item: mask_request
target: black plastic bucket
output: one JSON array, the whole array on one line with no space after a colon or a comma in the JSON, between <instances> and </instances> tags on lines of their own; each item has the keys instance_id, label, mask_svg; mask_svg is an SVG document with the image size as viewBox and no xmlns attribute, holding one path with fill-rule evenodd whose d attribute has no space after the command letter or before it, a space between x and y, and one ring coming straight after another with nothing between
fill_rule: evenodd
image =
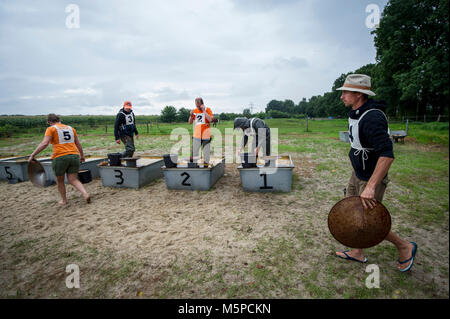
<instances>
[{"instance_id":1,"label":"black plastic bucket","mask_svg":"<svg viewBox=\"0 0 450 319\"><path fill-rule=\"evenodd\" d=\"M130 167L135 168L137 167L137 159L139 158L125 158L126 163L126 167Z\"/></svg>"},{"instance_id":2,"label":"black plastic bucket","mask_svg":"<svg viewBox=\"0 0 450 319\"><path fill-rule=\"evenodd\" d=\"M245 168L253 168L257 167L256 162L256 157L254 154L250 154L250 156L249 157L249 153L243 153L242 160L242 167Z\"/></svg>"},{"instance_id":3,"label":"black plastic bucket","mask_svg":"<svg viewBox=\"0 0 450 319\"><path fill-rule=\"evenodd\" d=\"M107 153L109 165L112 166L121 166L121 158L122 154L120 153L109 153L108 155Z\"/></svg>"},{"instance_id":4,"label":"black plastic bucket","mask_svg":"<svg viewBox=\"0 0 450 319\"><path fill-rule=\"evenodd\" d=\"M164 154L163 157L166 168L173 168L177 167L177 160L178 156L175 154Z\"/></svg>"},{"instance_id":5,"label":"black plastic bucket","mask_svg":"<svg viewBox=\"0 0 450 319\"><path fill-rule=\"evenodd\" d=\"M91 170L80 170L78 173L78 178L82 184L88 183L92 181L92 175L90 171Z\"/></svg>"}]
</instances>

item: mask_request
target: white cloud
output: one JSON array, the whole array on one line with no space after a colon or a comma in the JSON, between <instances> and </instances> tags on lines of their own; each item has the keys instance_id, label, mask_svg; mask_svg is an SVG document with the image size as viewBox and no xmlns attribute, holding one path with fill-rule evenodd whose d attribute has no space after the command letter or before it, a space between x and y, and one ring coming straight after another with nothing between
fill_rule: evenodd
<instances>
[{"instance_id":1,"label":"white cloud","mask_svg":"<svg viewBox=\"0 0 450 319\"><path fill-rule=\"evenodd\" d=\"M365 4L358 0L350 0L346 2L302 0L276 1L272 0L250 1L227 0L115 1L77 1L80 11L80 29L66 29L65 24L65 3L57 1L17 2L10 0L0 6L0 111L5 114L14 105L14 113L30 114L56 112L63 114L85 111L91 114L114 114L126 99L140 107L137 112L158 114L165 105L180 107L194 107L194 97L201 96L214 112L239 112L252 101L256 110L262 110L271 99L291 99L296 102L330 90L333 82L339 75L374 61L375 53L370 32L365 26ZM371 1L384 6L386 0Z\"/></svg>"}]
</instances>

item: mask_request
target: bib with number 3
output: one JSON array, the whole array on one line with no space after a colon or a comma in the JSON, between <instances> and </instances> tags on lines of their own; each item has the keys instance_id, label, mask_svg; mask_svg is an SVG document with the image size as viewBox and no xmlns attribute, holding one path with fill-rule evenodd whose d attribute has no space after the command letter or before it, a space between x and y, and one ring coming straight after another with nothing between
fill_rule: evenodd
<instances>
[{"instance_id":1,"label":"bib with number 3","mask_svg":"<svg viewBox=\"0 0 450 319\"><path fill-rule=\"evenodd\" d=\"M53 127L55 128L58 134L59 144L75 143L74 142L74 134L73 129L69 126L62 128L59 127L55 125Z\"/></svg>"},{"instance_id":2,"label":"bib with number 3","mask_svg":"<svg viewBox=\"0 0 450 319\"><path fill-rule=\"evenodd\" d=\"M200 125L205 124L205 113L196 113L195 116L195 125Z\"/></svg>"}]
</instances>

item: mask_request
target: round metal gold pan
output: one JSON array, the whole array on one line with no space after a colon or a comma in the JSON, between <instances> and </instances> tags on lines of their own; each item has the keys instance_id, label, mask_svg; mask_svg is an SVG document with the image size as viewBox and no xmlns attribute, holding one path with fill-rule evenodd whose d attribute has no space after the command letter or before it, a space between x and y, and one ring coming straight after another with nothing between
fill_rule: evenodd
<instances>
[{"instance_id":1,"label":"round metal gold pan","mask_svg":"<svg viewBox=\"0 0 450 319\"><path fill-rule=\"evenodd\" d=\"M27 169L30 181L31 181L34 186L40 187L44 187L48 186L47 178L46 175L45 170L41 163L35 160L28 162L28 164Z\"/></svg>"},{"instance_id":2,"label":"round metal gold pan","mask_svg":"<svg viewBox=\"0 0 450 319\"><path fill-rule=\"evenodd\" d=\"M331 233L335 239L347 247L356 248L367 248L375 246L386 238L391 228L391 218L387 208L377 201L376 206L372 209L364 209L360 196L351 196L341 200L333 206L328 215L328 226Z\"/></svg>"}]
</instances>

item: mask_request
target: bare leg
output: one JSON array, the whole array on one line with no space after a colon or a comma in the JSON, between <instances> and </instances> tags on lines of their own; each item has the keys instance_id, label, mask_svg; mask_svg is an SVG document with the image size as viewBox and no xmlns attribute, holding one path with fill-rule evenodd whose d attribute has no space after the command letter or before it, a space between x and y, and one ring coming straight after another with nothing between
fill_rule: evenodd
<instances>
[{"instance_id":1,"label":"bare leg","mask_svg":"<svg viewBox=\"0 0 450 319\"><path fill-rule=\"evenodd\" d=\"M69 183L73 186L79 191L81 192L87 203L90 203L90 196L86 191L83 185L78 179L78 174L76 173L72 173L74 174L67 174L68 179Z\"/></svg>"},{"instance_id":2,"label":"bare leg","mask_svg":"<svg viewBox=\"0 0 450 319\"><path fill-rule=\"evenodd\" d=\"M413 246L411 243L402 239L390 231L386 238L389 242L393 243L397 248L399 252L399 260L403 261L411 257ZM404 263L406 264L398 264L398 269L403 269L407 267L409 263Z\"/></svg>"},{"instance_id":3,"label":"bare leg","mask_svg":"<svg viewBox=\"0 0 450 319\"><path fill-rule=\"evenodd\" d=\"M349 256L358 260L363 261L365 257L364 258L364 254L363 249L354 249L345 253ZM337 254L336 255L340 256L344 258L346 258L345 254L343 252L339 251L335 253Z\"/></svg>"},{"instance_id":4,"label":"bare leg","mask_svg":"<svg viewBox=\"0 0 450 319\"><path fill-rule=\"evenodd\" d=\"M62 176L56 176L56 179L57 187L62 199L59 203L61 205L66 205L67 203L66 191L64 179L64 175Z\"/></svg>"}]
</instances>

